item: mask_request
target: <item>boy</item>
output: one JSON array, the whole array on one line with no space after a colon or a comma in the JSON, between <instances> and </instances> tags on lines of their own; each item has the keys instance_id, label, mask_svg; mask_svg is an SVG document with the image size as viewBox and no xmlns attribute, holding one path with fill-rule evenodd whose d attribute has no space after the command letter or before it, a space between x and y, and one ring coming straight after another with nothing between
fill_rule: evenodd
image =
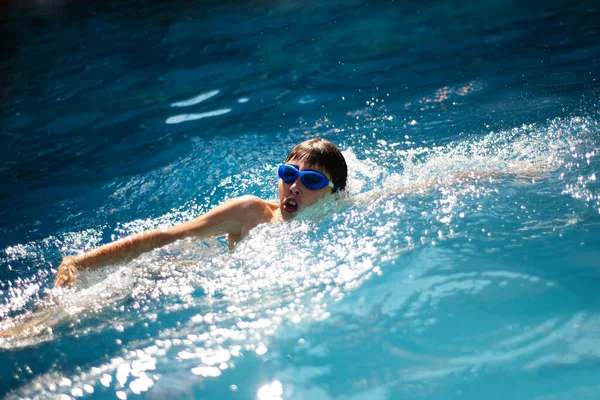
<instances>
[{"instance_id":1,"label":"boy","mask_svg":"<svg viewBox=\"0 0 600 400\"><path fill-rule=\"evenodd\" d=\"M79 270L99 267L139 256L144 253L186 237L206 237L227 234L230 249L252 229L261 223L272 223L290 220L300 211L312 205L328 194L345 189L347 178L347 166L343 156L337 147L325 139L313 138L297 145L288 155L284 164L279 167L278 202L269 202L254 196L249 195L236 198L219 205L203 215L187 222L165 229L158 229L128 236L81 255L65 257L59 267L54 286L73 286Z\"/></svg>"}]
</instances>

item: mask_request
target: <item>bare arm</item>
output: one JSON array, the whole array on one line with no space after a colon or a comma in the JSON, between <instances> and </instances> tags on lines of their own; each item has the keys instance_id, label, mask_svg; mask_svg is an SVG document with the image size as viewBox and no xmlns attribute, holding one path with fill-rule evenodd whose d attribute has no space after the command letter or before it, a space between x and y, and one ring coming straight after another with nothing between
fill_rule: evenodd
<instances>
[{"instance_id":1,"label":"bare arm","mask_svg":"<svg viewBox=\"0 0 600 400\"><path fill-rule=\"evenodd\" d=\"M135 258L140 255L183 238L192 236L201 237L215 236L225 234L241 235L244 228L251 222L263 223L264 215L264 201L253 196L244 196L224 203L214 208L205 214L187 222L165 229L158 229L131 235L100 247L89 252L76 256L65 257L60 265L55 279L54 286L70 286L75 282L78 271L82 269L92 269Z\"/></svg>"}]
</instances>

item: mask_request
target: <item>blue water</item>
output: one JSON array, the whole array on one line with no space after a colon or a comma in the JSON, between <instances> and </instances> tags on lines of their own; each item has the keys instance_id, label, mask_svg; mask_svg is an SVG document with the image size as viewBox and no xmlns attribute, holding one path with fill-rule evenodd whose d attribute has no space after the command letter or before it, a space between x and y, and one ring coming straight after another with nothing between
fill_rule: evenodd
<instances>
[{"instance_id":1,"label":"blue water","mask_svg":"<svg viewBox=\"0 0 600 400\"><path fill-rule=\"evenodd\" d=\"M0 4L1 41L0 77L0 395L8 398L389 399L600 399L600 159L600 11L596 2L431 2L413 5L395 1L251 2L118 1L102 2L13 2ZM290 223L258 227L230 253L223 239L184 240L125 263L82 274L77 288L52 290L53 275L62 257L84 251L131 233L185 221L230 198L247 193L275 200L277 166L296 143L314 136L323 136L341 147L350 166L349 194L326 200Z\"/></svg>"}]
</instances>

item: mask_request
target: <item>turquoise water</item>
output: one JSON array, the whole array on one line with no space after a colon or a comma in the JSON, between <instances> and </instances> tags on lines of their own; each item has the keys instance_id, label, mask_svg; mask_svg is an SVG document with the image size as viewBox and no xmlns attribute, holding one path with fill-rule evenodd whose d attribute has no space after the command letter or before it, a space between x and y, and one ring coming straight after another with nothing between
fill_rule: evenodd
<instances>
[{"instance_id":1,"label":"turquoise water","mask_svg":"<svg viewBox=\"0 0 600 400\"><path fill-rule=\"evenodd\" d=\"M1 115L0 218L0 395L8 398L411 399L595 399L600 391L600 187L598 183L600 133L600 17L596 3L444 2L414 6L392 2L287 2L213 3L115 1L90 3L10 3L2 6ZM125 263L82 274L77 288L52 290L53 275L63 256L81 252L131 233L185 221L230 198L247 193L275 200L278 165L296 143L313 136L325 137L341 147L350 167L349 193L328 198L290 223L258 227L231 252L223 239L183 240Z\"/></svg>"}]
</instances>

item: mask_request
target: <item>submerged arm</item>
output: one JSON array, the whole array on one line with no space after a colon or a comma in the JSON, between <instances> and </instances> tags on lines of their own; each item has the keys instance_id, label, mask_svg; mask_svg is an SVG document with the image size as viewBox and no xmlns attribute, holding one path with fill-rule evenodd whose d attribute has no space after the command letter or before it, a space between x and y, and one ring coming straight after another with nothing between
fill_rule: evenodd
<instances>
[{"instance_id":1,"label":"submerged arm","mask_svg":"<svg viewBox=\"0 0 600 400\"><path fill-rule=\"evenodd\" d=\"M205 214L187 222L165 229L156 229L131 235L100 247L96 249L80 255L65 257L60 265L55 279L54 286L70 286L75 282L78 271L82 269L93 269L134 258L144 253L166 245L183 238L192 236L201 237L217 236L223 234L229 234L240 235L247 220L260 218L260 205L263 201L253 196L244 196L224 203L214 208Z\"/></svg>"},{"instance_id":2,"label":"submerged arm","mask_svg":"<svg viewBox=\"0 0 600 400\"><path fill-rule=\"evenodd\" d=\"M461 171L451 172L447 175L427 180L418 180L403 187L389 188L385 188L382 190L375 190L360 194L355 197L363 201L370 201L389 196L394 195L422 194L441 185L455 184L467 181L477 181L498 178L510 177L518 179L518 183L525 184L535 182L536 179L545 177L549 171L545 164L540 163L534 164L522 162L524 163L516 163L509 169L490 168L488 169L473 169Z\"/></svg>"}]
</instances>

